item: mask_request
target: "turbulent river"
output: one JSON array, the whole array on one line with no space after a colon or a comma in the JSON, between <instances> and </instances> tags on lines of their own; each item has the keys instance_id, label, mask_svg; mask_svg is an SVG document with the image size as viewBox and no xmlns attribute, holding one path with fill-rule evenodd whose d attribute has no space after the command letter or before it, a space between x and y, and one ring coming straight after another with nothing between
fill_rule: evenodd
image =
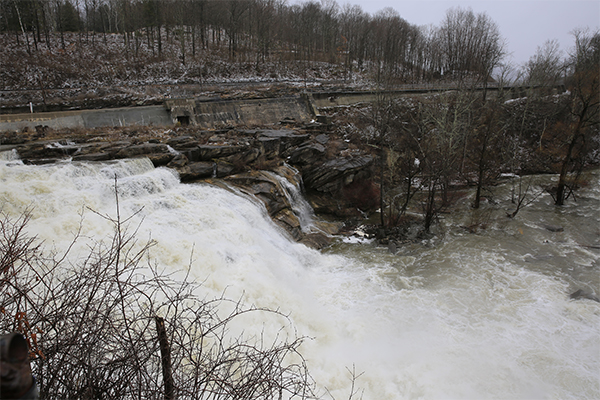
<instances>
[{"instance_id":1,"label":"turbulent river","mask_svg":"<svg viewBox=\"0 0 600 400\"><path fill-rule=\"evenodd\" d=\"M14 216L32 208L28 231L50 247L64 248L70 243L83 217L82 237L109 238L113 227L98 214L115 215L114 176L118 177L120 213L125 216L136 214L133 223L141 222L137 237L142 241L151 238L158 242L150 251L151 259L166 271L181 271L190 267L191 278L202 283L203 296L218 296L224 291L229 298L243 297L247 303L277 309L289 315L299 335L309 337L300 348L325 399L327 390L338 400L349 397L351 369L359 376L354 385L364 390L363 399L600 399L600 303L589 300L571 300L568 295L578 289L600 294L600 172L589 173L588 186L577 193L577 200L557 209L549 195L543 194L511 220L504 213L511 210L509 182L494 188L493 203L476 218L467 206L443 216L439 239L399 247L396 255L373 243L336 238L332 247L320 252L291 241L268 217L263 206L238 193L207 184L181 184L173 170L154 168L147 158L106 163L82 163L66 162L42 166L23 165L14 153L0 153L0 210ZM277 322L259 319L245 322L265 331L278 331ZM470 224L474 218L487 221L487 228L471 234L459 226ZM86 247L83 243L70 254L83 257ZM563 227L559 233L548 229L548 225ZM557 177L539 177L547 183Z\"/></svg>"}]
</instances>

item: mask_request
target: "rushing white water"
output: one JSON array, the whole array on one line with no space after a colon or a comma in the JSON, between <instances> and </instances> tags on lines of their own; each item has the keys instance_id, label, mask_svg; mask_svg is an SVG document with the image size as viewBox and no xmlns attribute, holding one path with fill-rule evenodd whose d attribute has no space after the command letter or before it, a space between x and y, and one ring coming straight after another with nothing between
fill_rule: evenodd
<instances>
[{"instance_id":1,"label":"rushing white water","mask_svg":"<svg viewBox=\"0 0 600 400\"><path fill-rule=\"evenodd\" d=\"M266 172L269 174L280 183L288 200L292 206L294 214L298 217L302 231L305 232L310 232L314 227L314 212L308 201L304 198L302 193L301 182L290 182L286 177L270 172ZM297 173L298 171L287 165L286 166L289 170Z\"/></svg>"},{"instance_id":2,"label":"rushing white water","mask_svg":"<svg viewBox=\"0 0 600 400\"><path fill-rule=\"evenodd\" d=\"M243 295L247 302L288 312L299 334L313 337L301 346L311 372L324 394L326 387L337 400L348 398L350 385L348 369L355 367L359 377L355 385L364 389L364 399L485 399L600 399L600 304L588 300L572 301L567 295L578 288L599 293L598 267L600 185L598 173L591 178L590 186L581 192L578 202L557 210L544 195L512 220L497 217L483 233L469 234L449 227L444 239L436 243L407 245L396 256L375 245L337 242L330 250L319 252L293 242L271 222L261 204L208 184L180 184L177 175L165 168L154 169L147 159L100 163L64 163L42 166L26 166L5 154L0 157L0 209L13 216L28 208L34 209L29 231L58 249L66 248L84 217L82 236L100 239L111 235L111 224L87 208L109 215L115 215L114 177L118 178L120 213L126 217L140 210L132 224L142 221L138 234L141 241L151 237L159 243L151 249L151 256L164 270L181 270L190 265L192 276L203 284L206 297L217 296L224 290L231 299ZM279 330L278 322L250 319L245 321L259 330ZM564 232L551 232L543 227L544 223L564 226ZM458 220L472 218L466 214L453 217ZM73 254L86 251L83 243ZM498 196L508 205L506 193Z\"/></svg>"}]
</instances>

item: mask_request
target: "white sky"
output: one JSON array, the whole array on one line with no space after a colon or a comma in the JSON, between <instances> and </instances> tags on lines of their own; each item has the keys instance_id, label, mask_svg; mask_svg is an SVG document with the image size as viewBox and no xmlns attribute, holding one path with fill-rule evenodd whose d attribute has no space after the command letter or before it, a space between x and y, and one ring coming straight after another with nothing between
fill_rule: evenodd
<instances>
[{"instance_id":1,"label":"white sky","mask_svg":"<svg viewBox=\"0 0 600 400\"><path fill-rule=\"evenodd\" d=\"M486 12L499 27L502 35L506 40L508 52L512 54L512 63L519 66L526 62L546 40L555 39L559 41L561 50L566 53L574 46L573 38L569 32L576 28L583 28L587 27L594 31L600 29L600 0L481 0L477 1L443 0L336 0L340 6L347 3L360 5L363 10L373 15L378 11L388 7L395 9L409 23L417 25L427 25L431 24L439 26L445 15L447 9L454 7L470 8L476 13Z\"/></svg>"}]
</instances>

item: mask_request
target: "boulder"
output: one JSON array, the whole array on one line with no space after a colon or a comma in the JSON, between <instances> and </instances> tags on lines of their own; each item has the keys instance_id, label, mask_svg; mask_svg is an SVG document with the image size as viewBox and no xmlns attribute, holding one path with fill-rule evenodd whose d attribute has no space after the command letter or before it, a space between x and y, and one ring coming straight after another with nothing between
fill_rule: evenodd
<instances>
[{"instance_id":1,"label":"boulder","mask_svg":"<svg viewBox=\"0 0 600 400\"><path fill-rule=\"evenodd\" d=\"M248 145L201 145L181 152L186 155L190 161L208 161L233 155L249 150L250 146Z\"/></svg>"},{"instance_id":2,"label":"boulder","mask_svg":"<svg viewBox=\"0 0 600 400\"><path fill-rule=\"evenodd\" d=\"M347 159L341 158L330 160L320 164L314 165L310 165L302 169L304 183L306 187L321 192L326 192L333 193L339 191L342 187L351 183L359 172L368 168L373 164L373 157L369 155L364 155Z\"/></svg>"},{"instance_id":3,"label":"boulder","mask_svg":"<svg viewBox=\"0 0 600 400\"><path fill-rule=\"evenodd\" d=\"M168 146L166 144L156 143L142 143L144 144L133 145L122 148L116 153L115 158L130 158L137 157L142 155L147 156L151 154L170 153Z\"/></svg>"},{"instance_id":4,"label":"boulder","mask_svg":"<svg viewBox=\"0 0 600 400\"><path fill-rule=\"evenodd\" d=\"M587 299L592 300L598 302L600 302L600 298L596 296L581 289L580 289L568 296L572 299Z\"/></svg>"},{"instance_id":5,"label":"boulder","mask_svg":"<svg viewBox=\"0 0 600 400\"><path fill-rule=\"evenodd\" d=\"M177 154L167 165L167 167L177 169L179 169L187 165L188 161L189 161L187 157L183 154Z\"/></svg>"},{"instance_id":6,"label":"boulder","mask_svg":"<svg viewBox=\"0 0 600 400\"><path fill-rule=\"evenodd\" d=\"M179 174L182 182L189 182L212 177L215 172L216 164L212 162L193 162L195 163L190 163L181 168L178 169Z\"/></svg>"},{"instance_id":7,"label":"boulder","mask_svg":"<svg viewBox=\"0 0 600 400\"><path fill-rule=\"evenodd\" d=\"M324 146L318 143L309 143L296 148L292 151L288 161L292 164L301 166L314 164L322 160L324 156L326 149Z\"/></svg>"},{"instance_id":8,"label":"boulder","mask_svg":"<svg viewBox=\"0 0 600 400\"><path fill-rule=\"evenodd\" d=\"M280 145L279 149L280 153L285 153L289 148L300 145L310 139L310 135L306 134L297 134L291 130L266 130L259 132L260 137L273 138L279 139Z\"/></svg>"}]
</instances>

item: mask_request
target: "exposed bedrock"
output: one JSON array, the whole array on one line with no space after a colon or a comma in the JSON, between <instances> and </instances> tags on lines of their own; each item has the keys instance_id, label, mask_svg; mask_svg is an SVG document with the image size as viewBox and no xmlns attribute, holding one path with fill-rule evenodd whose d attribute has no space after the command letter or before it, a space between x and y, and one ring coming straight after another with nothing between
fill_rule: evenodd
<instances>
[{"instance_id":1,"label":"exposed bedrock","mask_svg":"<svg viewBox=\"0 0 600 400\"><path fill-rule=\"evenodd\" d=\"M349 154L339 141L329 137L329 132L309 132L299 129L239 130L204 131L189 129L171 131L161 137L142 138L136 131L131 135L89 137L85 134L66 133L64 137L52 139L24 134L19 138L12 138L14 143L0 147L0 151L16 149L24 163L41 164L67 159L90 162L139 157L148 157L156 167L165 167L177 170L183 183L211 180L216 183L222 178L227 185L239 188L262 202L274 221L288 232L296 240L318 248L325 246L328 242L327 234L335 233L335 225L317 224L313 230L303 229L288 188L277 177L283 177L306 196L317 212L343 217L359 213L352 201L345 198L346 189L359 181L368 181L372 178L373 156L359 151Z\"/></svg>"}]
</instances>

